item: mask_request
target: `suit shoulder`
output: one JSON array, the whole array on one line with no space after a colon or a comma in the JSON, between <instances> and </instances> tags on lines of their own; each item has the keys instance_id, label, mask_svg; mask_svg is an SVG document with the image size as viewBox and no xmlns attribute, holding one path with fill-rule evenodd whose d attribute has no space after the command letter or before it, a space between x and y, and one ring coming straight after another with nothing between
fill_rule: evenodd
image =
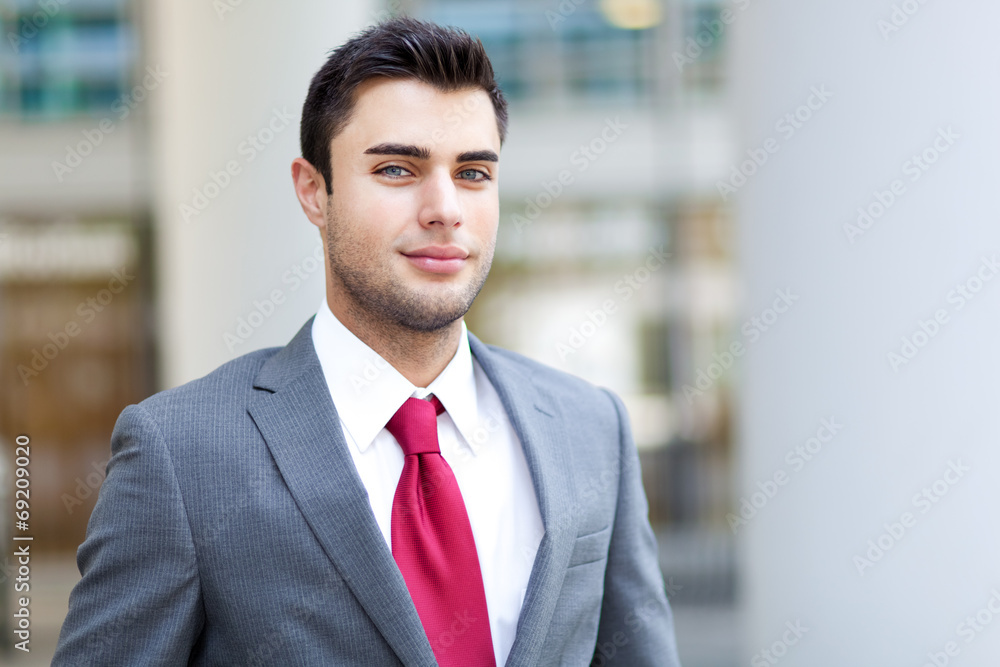
<instances>
[{"instance_id":1,"label":"suit shoulder","mask_svg":"<svg viewBox=\"0 0 1000 667\"><path fill-rule=\"evenodd\" d=\"M263 364L283 348L273 347L250 352L223 364L204 376L170 389L156 393L140 402L140 406L153 415L163 415L179 411L204 410L207 402L214 410L218 410L228 404L236 404L245 406L251 394L254 380Z\"/></svg>"},{"instance_id":2,"label":"suit shoulder","mask_svg":"<svg viewBox=\"0 0 1000 667\"><path fill-rule=\"evenodd\" d=\"M518 353L493 345L483 344L487 351L509 366L516 367L531 378L532 382L542 391L548 395L601 410L616 409L615 402L620 400L611 390L595 385L580 377L542 363Z\"/></svg>"}]
</instances>

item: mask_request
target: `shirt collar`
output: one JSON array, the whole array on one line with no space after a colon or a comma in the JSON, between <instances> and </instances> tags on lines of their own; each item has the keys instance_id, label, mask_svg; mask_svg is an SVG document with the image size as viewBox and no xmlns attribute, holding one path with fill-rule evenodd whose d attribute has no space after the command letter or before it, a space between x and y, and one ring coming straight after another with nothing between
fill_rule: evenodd
<instances>
[{"instance_id":1,"label":"shirt collar","mask_svg":"<svg viewBox=\"0 0 1000 667\"><path fill-rule=\"evenodd\" d=\"M474 454L478 447L472 447L473 437L478 426L478 402L474 370L467 328L463 319L458 349L452 360L427 388L417 388L378 354L351 332L335 317L324 299L313 322L312 339L339 418L361 452L365 452L385 425L406 399L412 396L422 398L432 393L437 396L453 421L465 444Z\"/></svg>"}]
</instances>

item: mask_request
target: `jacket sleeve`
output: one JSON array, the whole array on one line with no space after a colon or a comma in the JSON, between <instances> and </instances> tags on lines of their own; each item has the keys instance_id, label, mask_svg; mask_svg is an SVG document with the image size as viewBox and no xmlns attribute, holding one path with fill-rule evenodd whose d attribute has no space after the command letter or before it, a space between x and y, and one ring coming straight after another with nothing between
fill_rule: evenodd
<instances>
[{"instance_id":1,"label":"jacket sleeve","mask_svg":"<svg viewBox=\"0 0 1000 667\"><path fill-rule=\"evenodd\" d=\"M186 513L169 452L158 424L141 405L127 407L119 418L112 436L112 457L88 526L87 535L76 556L82 578L73 590L52 665L185 665L204 622L195 551Z\"/></svg>"},{"instance_id":2,"label":"jacket sleeve","mask_svg":"<svg viewBox=\"0 0 1000 667\"><path fill-rule=\"evenodd\" d=\"M603 667L608 665L674 667L680 666L677 650L672 617L658 560L656 542L648 518L648 503L643 489L639 461L625 409L620 399L608 391L618 415L620 431L620 473L616 512L610 542L603 600L595 652L591 663L593 667Z\"/></svg>"}]
</instances>

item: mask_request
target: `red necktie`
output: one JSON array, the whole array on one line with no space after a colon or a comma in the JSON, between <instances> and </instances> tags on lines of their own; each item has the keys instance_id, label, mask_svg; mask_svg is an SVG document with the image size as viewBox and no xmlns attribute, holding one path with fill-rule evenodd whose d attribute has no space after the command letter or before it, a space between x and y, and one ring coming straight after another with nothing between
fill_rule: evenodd
<instances>
[{"instance_id":1,"label":"red necktie","mask_svg":"<svg viewBox=\"0 0 1000 667\"><path fill-rule=\"evenodd\" d=\"M385 426L399 443L405 455L404 466L393 500L391 523L392 554L403 576L437 660L440 666L496 667L484 589L473 535L459 487L452 471L440 453L437 435L437 416L445 411L436 396L429 401L410 397Z\"/></svg>"}]
</instances>

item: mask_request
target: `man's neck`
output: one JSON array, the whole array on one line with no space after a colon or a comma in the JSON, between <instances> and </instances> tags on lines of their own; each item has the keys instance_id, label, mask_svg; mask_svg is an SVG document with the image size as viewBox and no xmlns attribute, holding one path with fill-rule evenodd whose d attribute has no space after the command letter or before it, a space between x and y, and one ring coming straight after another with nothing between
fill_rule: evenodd
<instances>
[{"instance_id":1,"label":"man's neck","mask_svg":"<svg viewBox=\"0 0 1000 667\"><path fill-rule=\"evenodd\" d=\"M337 301L328 297L327 302L333 315L353 334L378 354L416 387L428 387L448 365L457 351L462 329L462 320L458 319L442 329L427 332L415 330L374 319L366 311Z\"/></svg>"}]
</instances>

